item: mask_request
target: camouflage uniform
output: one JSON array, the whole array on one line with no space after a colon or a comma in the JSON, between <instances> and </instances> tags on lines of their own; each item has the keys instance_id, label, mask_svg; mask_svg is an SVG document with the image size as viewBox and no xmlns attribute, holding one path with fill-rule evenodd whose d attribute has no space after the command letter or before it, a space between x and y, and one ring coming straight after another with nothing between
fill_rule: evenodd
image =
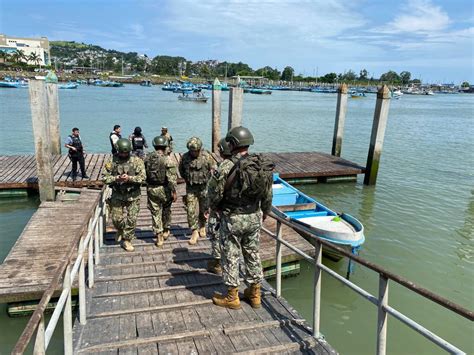
<instances>
[{"instance_id":1,"label":"camouflage uniform","mask_svg":"<svg viewBox=\"0 0 474 355\"><path fill-rule=\"evenodd\" d=\"M260 231L262 224L262 215L269 212L271 208L272 194L271 188L266 192L260 201L246 201L244 197L238 198L241 188L235 180L231 186L225 189L226 182L233 166L242 156L238 154L231 159L230 164L222 164L215 173L213 181L215 187L208 197L210 208L219 210L221 215L219 233L222 251L222 262L224 283L231 288L240 286L239 277L239 263L240 253L242 253L246 269L245 282L250 285L260 283L263 279L263 273L259 253Z\"/></svg>"},{"instance_id":2,"label":"camouflage uniform","mask_svg":"<svg viewBox=\"0 0 474 355\"><path fill-rule=\"evenodd\" d=\"M207 191L207 183L209 179L211 171L215 166L211 155L202 150L200 154L197 158L193 158L189 151L183 154L179 167L179 171L186 183L186 192L185 201L189 228L193 230L205 227L206 223L206 219L204 214L207 209L207 203L206 199Z\"/></svg>"},{"instance_id":3,"label":"camouflage uniform","mask_svg":"<svg viewBox=\"0 0 474 355\"><path fill-rule=\"evenodd\" d=\"M211 242L212 250L212 255L216 259L221 259L221 249L219 233L220 225L220 215L216 209L211 209L208 221L207 234ZM208 184L208 190L207 194L208 198L208 202L207 205L210 206L213 201L209 198L216 196L223 196L223 191L215 191L219 188L223 188L223 185L219 185L219 179L222 171L230 171L230 170L234 164L231 160L225 158L219 165L219 170L217 170L212 174Z\"/></svg>"},{"instance_id":4,"label":"camouflage uniform","mask_svg":"<svg viewBox=\"0 0 474 355\"><path fill-rule=\"evenodd\" d=\"M167 139L168 143L168 146L166 147L166 151L165 151L168 155L173 151L174 145L172 136L167 132L166 134L161 134L161 136L163 136Z\"/></svg>"},{"instance_id":5,"label":"camouflage uniform","mask_svg":"<svg viewBox=\"0 0 474 355\"><path fill-rule=\"evenodd\" d=\"M117 240L131 240L135 238L136 221L140 210L140 185L145 179L145 170L143 162L140 158L132 157L123 160L115 156L113 159L105 164L105 170L103 178L104 183L108 185L112 188L112 195L108 201L110 209L112 221L114 226L117 230ZM129 178L128 182L117 182L117 175L128 174Z\"/></svg>"},{"instance_id":6,"label":"camouflage uniform","mask_svg":"<svg viewBox=\"0 0 474 355\"><path fill-rule=\"evenodd\" d=\"M173 198L172 196L173 192L176 192L177 180L177 174L175 165L170 158L158 150L147 155L144 163L146 168L148 185L147 192L148 200L147 205L152 215L153 231L156 234L163 232L164 228L169 230L171 219L171 207ZM152 174L153 164L158 158L160 162L160 169L165 170L159 172L163 176L157 180L153 178Z\"/></svg>"}]
</instances>

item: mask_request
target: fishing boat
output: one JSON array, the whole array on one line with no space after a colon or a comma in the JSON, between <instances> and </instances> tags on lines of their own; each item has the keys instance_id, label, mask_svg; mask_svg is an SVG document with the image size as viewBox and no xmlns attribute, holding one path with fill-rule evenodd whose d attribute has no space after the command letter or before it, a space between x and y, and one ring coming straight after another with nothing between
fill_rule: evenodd
<instances>
[{"instance_id":1,"label":"fishing boat","mask_svg":"<svg viewBox=\"0 0 474 355\"><path fill-rule=\"evenodd\" d=\"M113 81L103 80L95 80L94 83L95 86L104 87L122 87L123 85L123 83Z\"/></svg>"},{"instance_id":2,"label":"fishing boat","mask_svg":"<svg viewBox=\"0 0 474 355\"><path fill-rule=\"evenodd\" d=\"M254 94L264 95L268 95L272 94L272 92L271 90L267 90L255 88L256 89L251 89L250 88L249 93Z\"/></svg>"},{"instance_id":3,"label":"fishing boat","mask_svg":"<svg viewBox=\"0 0 474 355\"><path fill-rule=\"evenodd\" d=\"M58 89L77 89L78 85L79 84L75 83L69 82L70 83L60 84L58 85Z\"/></svg>"},{"instance_id":4,"label":"fishing boat","mask_svg":"<svg viewBox=\"0 0 474 355\"><path fill-rule=\"evenodd\" d=\"M0 81L0 88L19 88L20 86L20 84L18 82L14 81Z\"/></svg>"},{"instance_id":5,"label":"fishing boat","mask_svg":"<svg viewBox=\"0 0 474 355\"><path fill-rule=\"evenodd\" d=\"M297 224L310 234L335 244L346 249L356 255L365 241L363 225L357 219L346 213L339 214L324 205L316 200L306 195L279 177L278 174L274 174L272 190L273 190L273 198L272 203L274 207L273 211L281 217L291 221ZM342 258L341 254L323 247L323 254L336 262ZM305 235L301 235L311 243L314 244L314 239Z\"/></svg>"},{"instance_id":6,"label":"fishing boat","mask_svg":"<svg viewBox=\"0 0 474 355\"><path fill-rule=\"evenodd\" d=\"M205 103L207 102L209 98L203 94L198 93L194 95L190 94L183 93L183 94L178 96L178 100L183 101L189 101L196 102Z\"/></svg>"},{"instance_id":7,"label":"fishing boat","mask_svg":"<svg viewBox=\"0 0 474 355\"><path fill-rule=\"evenodd\" d=\"M366 96L365 92L361 92L353 91L349 94L352 96L350 97L355 99L359 98L362 98Z\"/></svg>"}]
</instances>

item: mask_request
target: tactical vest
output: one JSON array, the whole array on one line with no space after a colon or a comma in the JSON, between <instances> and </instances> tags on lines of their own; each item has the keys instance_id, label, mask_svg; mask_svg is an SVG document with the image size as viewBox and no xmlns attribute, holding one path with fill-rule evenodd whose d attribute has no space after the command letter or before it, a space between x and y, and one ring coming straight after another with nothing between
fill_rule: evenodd
<instances>
[{"instance_id":1,"label":"tactical vest","mask_svg":"<svg viewBox=\"0 0 474 355\"><path fill-rule=\"evenodd\" d=\"M146 164L146 176L147 182L149 186L164 186L167 182L166 172L167 168L167 157L162 154L153 153L147 157Z\"/></svg>"},{"instance_id":2,"label":"tactical vest","mask_svg":"<svg viewBox=\"0 0 474 355\"><path fill-rule=\"evenodd\" d=\"M127 162L120 163L118 159L114 158L114 163L112 167L111 174L115 176L126 174L130 176L135 176L135 170L131 162L131 157ZM126 183L122 183L116 182L111 185L113 190L122 194L136 194L136 193L140 194L140 185L128 182Z\"/></svg>"},{"instance_id":3,"label":"tactical vest","mask_svg":"<svg viewBox=\"0 0 474 355\"><path fill-rule=\"evenodd\" d=\"M122 136L114 131L110 133L109 138L111 145L111 150L112 154L116 155L118 152L113 142L112 137L114 135L116 135L120 140Z\"/></svg>"},{"instance_id":4,"label":"tactical vest","mask_svg":"<svg viewBox=\"0 0 474 355\"><path fill-rule=\"evenodd\" d=\"M76 157L81 155L83 151L83 146L80 137L77 137L73 135L69 135L69 137L72 141L69 145L74 147L77 150L69 149L69 155L72 157Z\"/></svg>"},{"instance_id":5,"label":"tactical vest","mask_svg":"<svg viewBox=\"0 0 474 355\"><path fill-rule=\"evenodd\" d=\"M192 186L195 185L203 185L207 183L210 177L210 169L207 154L201 153L197 159L193 159L188 152L183 155L183 168L184 174L183 178L185 179L186 183Z\"/></svg>"},{"instance_id":6,"label":"tactical vest","mask_svg":"<svg viewBox=\"0 0 474 355\"><path fill-rule=\"evenodd\" d=\"M143 150L144 146L144 138L145 137L141 136L132 135L132 146L134 151L137 150Z\"/></svg>"}]
</instances>

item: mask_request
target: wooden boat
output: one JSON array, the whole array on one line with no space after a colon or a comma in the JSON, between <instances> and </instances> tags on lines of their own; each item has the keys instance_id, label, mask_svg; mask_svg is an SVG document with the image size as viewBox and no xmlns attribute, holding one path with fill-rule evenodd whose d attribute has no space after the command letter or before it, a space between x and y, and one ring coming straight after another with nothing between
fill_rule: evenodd
<instances>
[{"instance_id":1,"label":"wooden boat","mask_svg":"<svg viewBox=\"0 0 474 355\"><path fill-rule=\"evenodd\" d=\"M183 93L183 95L179 95L178 98L178 100L185 101L189 101L205 103L207 102L209 98L208 97L203 95L204 94L196 95L191 95Z\"/></svg>"},{"instance_id":2,"label":"wooden boat","mask_svg":"<svg viewBox=\"0 0 474 355\"><path fill-rule=\"evenodd\" d=\"M274 207L273 211L280 216L298 224L308 233L335 244L346 249L350 252L357 254L360 248L365 241L363 225L355 218L345 213L339 214L312 198L306 195L280 178L276 173L273 184L273 198L272 203ZM323 253L328 257L336 261L340 260L343 257L338 253L323 247ZM315 240L307 236L302 236L314 245Z\"/></svg>"}]
</instances>

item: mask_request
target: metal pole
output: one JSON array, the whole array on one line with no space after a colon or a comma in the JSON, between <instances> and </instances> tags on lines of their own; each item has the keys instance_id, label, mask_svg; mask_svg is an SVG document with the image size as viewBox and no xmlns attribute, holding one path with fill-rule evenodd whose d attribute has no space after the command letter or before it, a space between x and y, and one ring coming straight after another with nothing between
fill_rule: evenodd
<instances>
[{"instance_id":1,"label":"metal pole","mask_svg":"<svg viewBox=\"0 0 474 355\"><path fill-rule=\"evenodd\" d=\"M86 306L85 283L85 253L86 253L83 236L80 241L79 248L79 253L83 252L81 259L79 270L79 276L78 280L79 284L79 320L82 325L86 324Z\"/></svg>"},{"instance_id":2,"label":"metal pole","mask_svg":"<svg viewBox=\"0 0 474 355\"><path fill-rule=\"evenodd\" d=\"M281 297L281 273L282 253L281 244L280 240L282 239L282 226L281 222L277 221L277 228L276 232L277 236L276 247L276 291L277 297Z\"/></svg>"},{"instance_id":3,"label":"metal pole","mask_svg":"<svg viewBox=\"0 0 474 355\"><path fill-rule=\"evenodd\" d=\"M216 77L213 84L212 95L212 153L218 153L218 143L220 139L221 135L221 85L218 79Z\"/></svg>"},{"instance_id":4,"label":"metal pole","mask_svg":"<svg viewBox=\"0 0 474 355\"><path fill-rule=\"evenodd\" d=\"M45 327L44 314L43 314L40 321L38 325L37 331L34 348L33 354L36 355L44 355L46 350L45 345Z\"/></svg>"},{"instance_id":5,"label":"metal pole","mask_svg":"<svg viewBox=\"0 0 474 355\"><path fill-rule=\"evenodd\" d=\"M379 288L378 311L377 334L377 355L386 355L386 346L387 324L387 313L383 307L388 305L388 279L380 274L379 279Z\"/></svg>"},{"instance_id":6,"label":"metal pole","mask_svg":"<svg viewBox=\"0 0 474 355\"><path fill-rule=\"evenodd\" d=\"M98 265L100 262L100 257L99 238L99 219L97 219L97 221L94 227L94 240L95 258L95 265Z\"/></svg>"},{"instance_id":7,"label":"metal pole","mask_svg":"<svg viewBox=\"0 0 474 355\"><path fill-rule=\"evenodd\" d=\"M72 325L72 314L71 291L71 267L72 266L68 265L65 272L63 286L63 290L66 290L68 293L64 310L63 311L64 349L64 353L67 355L73 355Z\"/></svg>"},{"instance_id":8,"label":"metal pole","mask_svg":"<svg viewBox=\"0 0 474 355\"><path fill-rule=\"evenodd\" d=\"M348 88L346 84L341 84L338 90L338 94L336 111L336 115L334 131L333 140L332 150L331 154L340 157L341 155L344 127L347 109L348 92Z\"/></svg>"},{"instance_id":9,"label":"metal pole","mask_svg":"<svg viewBox=\"0 0 474 355\"><path fill-rule=\"evenodd\" d=\"M319 266L322 262L322 247L321 243L317 240L315 248L315 259L314 288L313 311L313 337L319 337L320 333L320 315L321 293L321 282L322 272Z\"/></svg>"},{"instance_id":10,"label":"metal pole","mask_svg":"<svg viewBox=\"0 0 474 355\"><path fill-rule=\"evenodd\" d=\"M89 240L88 249L88 284L89 288L93 287L94 285L94 269L93 246L94 242L92 236ZM88 234L93 232L92 231L91 224L93 216L89 222Z\"/></svg>"}]
</instances>

